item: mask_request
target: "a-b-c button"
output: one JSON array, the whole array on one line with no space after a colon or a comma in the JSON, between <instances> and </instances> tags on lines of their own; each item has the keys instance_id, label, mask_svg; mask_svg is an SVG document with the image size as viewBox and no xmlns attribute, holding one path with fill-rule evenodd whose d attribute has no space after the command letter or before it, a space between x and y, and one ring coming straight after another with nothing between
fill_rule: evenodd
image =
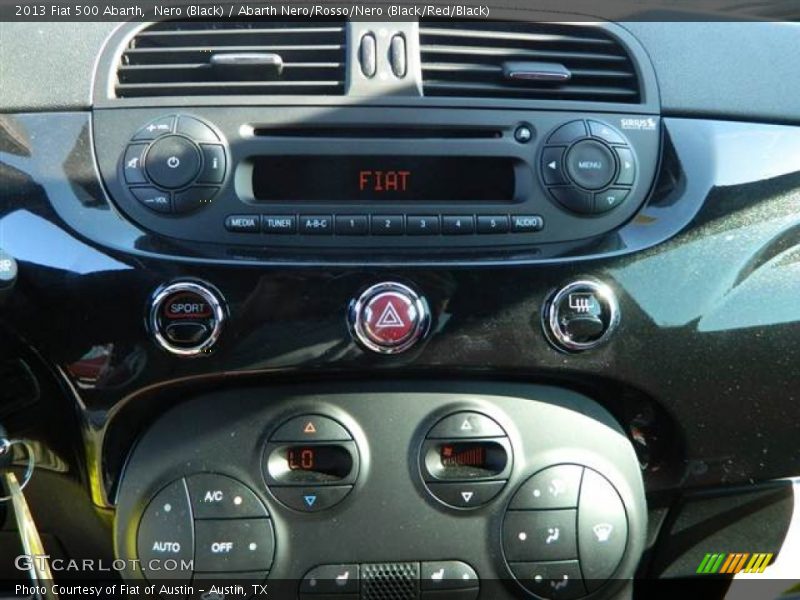
<instances>
[{"instance_id":1,"label":"a-b-c button","mask_svg":"<svg viewBox=\"0 0 800 600\"><path fill-rule=\"evenodd\" d=\"M168 135L159 138L152 144L146 155L145 164L149 178L158 186L169 189L177 189L185 186L195 179L199 172L201 163L200 153L196 145L186 137L175 135Z\"/></svg>"},{"instance_id":2,"label":"a-b-c button","mask_svg":"<svg viewBox=\"0 0 800 600\"><path fill-rule=\"evenodd\" d=\"M569 150L566 160L566 168L571 180L580 187L590 190L598 190L604 188L612 181L616 169L616 165L613 153L606 145L594 140L584 140L577 143Z\"/></svg>"}]
</instances>

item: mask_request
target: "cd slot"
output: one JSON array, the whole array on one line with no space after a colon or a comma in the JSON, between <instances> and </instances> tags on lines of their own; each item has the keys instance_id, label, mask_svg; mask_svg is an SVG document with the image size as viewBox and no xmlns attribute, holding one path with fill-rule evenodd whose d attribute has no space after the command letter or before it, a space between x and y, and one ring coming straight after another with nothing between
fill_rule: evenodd
<instances>
[{"instance_id":1,"label":"cd slot","mask_svg":"<svg viewBox=\"0 0 800 600\"><path fill-rule=\"evenodd\" d=\"M497 139L502 137L502 130L491 128L468 127L460 128L433 126L374 127L358 126L347 127L337 126L315 125L314 127L304 126L253 126L253 137L309 138L370 139Z\"/></svg>"}]
</instances>

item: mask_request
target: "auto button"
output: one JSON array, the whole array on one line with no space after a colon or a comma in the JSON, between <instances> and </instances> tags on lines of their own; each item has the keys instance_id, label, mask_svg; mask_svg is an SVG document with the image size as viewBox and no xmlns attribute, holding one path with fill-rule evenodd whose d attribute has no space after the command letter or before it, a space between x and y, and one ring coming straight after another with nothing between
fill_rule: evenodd
<instances>
[{"instance_id":1,"label":"auto button","mask_svg":"<svg viewBox=\"0 0 800 600\"><path fill-rule=\"evenodd\" d=\"M186 583L191 579L192 571L182 565L190 565L194 555L194 541L192 515L185 481L181 479L170 484L158 492L147 507L140 522L137 537L137 553L143 569L148 579L169 579ZM167 560L175 560L179 569L170 571L159 567Z\"/></svg>"}]
</instances>

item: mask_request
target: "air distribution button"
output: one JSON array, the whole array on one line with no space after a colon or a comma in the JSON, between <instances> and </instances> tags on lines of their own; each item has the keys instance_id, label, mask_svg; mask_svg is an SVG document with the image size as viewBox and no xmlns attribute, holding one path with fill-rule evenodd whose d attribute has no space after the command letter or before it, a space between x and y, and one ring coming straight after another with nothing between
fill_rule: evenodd
<instances>
[{"instance_id":1,"label":"air distribution button","mask_svg":"<svg viewBox=\"0 0 800 600\"><path fill-rule=\"evenodd\" d=\"M429 307L427 301L408 286L394 282L384 282L371 287L351 302L348 312L348 321L353 336L365 347L375 352L385 354L394 354L408 350L421 340L428 332L431 320Z\"/></svg>"}]
</instances>

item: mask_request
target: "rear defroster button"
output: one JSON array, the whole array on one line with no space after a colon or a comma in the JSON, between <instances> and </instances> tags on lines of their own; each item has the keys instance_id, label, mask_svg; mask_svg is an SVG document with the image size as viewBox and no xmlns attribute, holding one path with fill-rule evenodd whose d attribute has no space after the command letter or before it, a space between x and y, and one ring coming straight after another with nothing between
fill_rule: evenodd
<instances>
[{"instance_id":1,"label":"rear defroster button","mask_svg":"<svg viewBox=\"0 0 800 600\"><path fill-rule=\"evenodd\" d=\"M384 354L400 353L412 347L427 334L430 324L430 311L427 301L406 285L394 282L384 282L371 287L350 303L348 311L348 321L353 336L364 346L372 351Z\"/></svg>"}]
</instances>

